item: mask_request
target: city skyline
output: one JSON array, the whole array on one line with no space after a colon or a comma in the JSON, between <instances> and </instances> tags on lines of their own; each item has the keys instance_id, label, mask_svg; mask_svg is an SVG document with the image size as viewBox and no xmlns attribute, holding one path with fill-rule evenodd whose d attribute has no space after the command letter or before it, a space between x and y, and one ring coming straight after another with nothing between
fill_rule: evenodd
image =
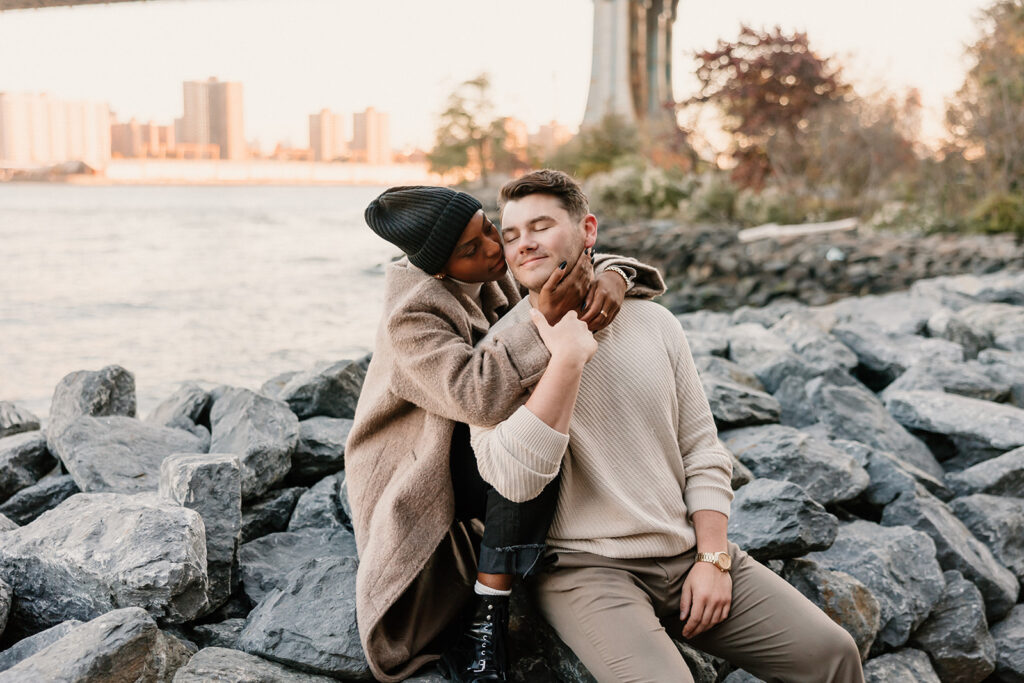
<instances>
[{"instance_id":1,"label":"city skyline","mask_svg":"<svg viewBox=\"0 0 1024 683\"><path fill-rule=\"evenodd\" d=\"M428 147L448 94L457 84L486 70L493 76L495 110L521 119L533 129L554 119L575 128L582 119L590 78L593 5L591 0L567 0L557 3L528 0L512 3L439 0L433 3L340 3L318 0L287 4L276 0L247 0L243 18L236 3L225 0L169 1L6 12L0 19L0 61L20 64L0 75L0 91L47 91L68 99L105 99L120 117L162 121L176 109L170 94L182 81L214 75L246 84L246 137L269 149L278 139L304 146L308 131L307 114L325 109L351 113L371 106L390 112L394 147ZM682 0L674 27L674 91L681 100L693 91L691 52L737 36L740 22L807 31L817 51L842 57L848 75L863 92L882 84L894 89L919 87L926 107L925 126L935 135L942 118L942 101L959 87L964 74L963 47L977 33L970 19L984 3L979 0L907 0L886 6L883 14L875 3L826 4L800 0L778 0L770 4L743 0L724 1L708 7ZM217 27L232 22L245 30L225 33ZM281 31L287 25L303 25L303 31ZM62 56L75 53L73 64Z\"/></svg>"}]
</instances>

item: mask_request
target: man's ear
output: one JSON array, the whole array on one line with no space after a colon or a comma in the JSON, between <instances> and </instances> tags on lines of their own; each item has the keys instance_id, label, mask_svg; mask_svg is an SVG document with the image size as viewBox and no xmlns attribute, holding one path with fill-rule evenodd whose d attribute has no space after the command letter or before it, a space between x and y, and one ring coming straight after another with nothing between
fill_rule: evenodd
<instances>
[{"instance_id":1,"label":"man's ear","mask_svg":"<svg viewBox=\"0 0 1024 683\"><path fill-rule=\"evenodd\" d=\"M587 214L583 221L585 239L584 240L584 248L590 248L596 243L596 239L598 222L596 216L593 214Z\"/></svg>"}]
</instances>

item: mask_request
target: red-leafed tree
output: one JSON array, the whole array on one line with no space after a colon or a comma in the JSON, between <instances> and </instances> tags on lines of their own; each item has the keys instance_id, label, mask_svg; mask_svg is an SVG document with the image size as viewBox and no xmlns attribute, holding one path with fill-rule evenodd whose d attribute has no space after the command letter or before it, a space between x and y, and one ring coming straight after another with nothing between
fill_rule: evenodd
<instances>
[{"instance_id":1,"label":"red-leafed tree","mask_svg":"<svg viewBox=\"0 0 1024 683\"><path fill-rule=\"evenodd\" d=\"M784 34L779 26L770 31L759 31L743 25L736 42L720 40L716 49L697 53L697 74L700 84L699 93L681 105L708 103L716 106L724 117L723 129L733 137L733 147L730 152L736 164L733 173L734 181L745 187L760 188L773 171L767 147L772 137L783 133L793 140L801 128L807 126L808 116L821 105L841 100L851 89L841 78L841 69L828 58L821 57L811 49L806 33Z\"/></svg>"}]
</instances>

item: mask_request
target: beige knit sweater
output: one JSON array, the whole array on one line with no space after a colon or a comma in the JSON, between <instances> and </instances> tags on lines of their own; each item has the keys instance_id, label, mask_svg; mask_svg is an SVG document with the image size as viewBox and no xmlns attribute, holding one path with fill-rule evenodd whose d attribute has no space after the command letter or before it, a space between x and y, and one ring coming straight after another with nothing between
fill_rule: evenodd
<instances>
[{"instance_id":1,"label":"beige knit sweater","mask_svg":"<svg viewBox=\"0 0 1024 683\"><path fill-rule=\"evenodd\" d=\"M689 515L705 508L728 514L732 498L730 454L722 446L687 343L679 323L667 309L649 301L627 300L611 325L597 334L598 350L585 367L568 436L555 431L522 405L509 419L493 428L473 427L473 444L482 477L509 499L522 502L535 496L561 471L560 496L547 541L553 551L584 551L612 558L660 557L677 555L694 547L697 541ZM523 300L491 330L493 334L528 317L529 300Z\"/></svg>"}]
</instances>

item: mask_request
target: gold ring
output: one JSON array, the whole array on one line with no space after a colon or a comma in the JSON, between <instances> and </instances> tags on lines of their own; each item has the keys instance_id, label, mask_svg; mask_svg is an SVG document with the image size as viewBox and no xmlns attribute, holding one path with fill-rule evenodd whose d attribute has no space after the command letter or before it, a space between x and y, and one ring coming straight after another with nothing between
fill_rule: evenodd
<instances>
[{"instance_id":1,"label":"gold ring","mask_svg":"<svg viewBox=\"0 0 1024 683\"><path fill-rule=\"evenodd\" d=\"M600 315L605 316L607 315L606 312L607 311L601 310L600 313Z\"/></svg>"}]
</instances>

